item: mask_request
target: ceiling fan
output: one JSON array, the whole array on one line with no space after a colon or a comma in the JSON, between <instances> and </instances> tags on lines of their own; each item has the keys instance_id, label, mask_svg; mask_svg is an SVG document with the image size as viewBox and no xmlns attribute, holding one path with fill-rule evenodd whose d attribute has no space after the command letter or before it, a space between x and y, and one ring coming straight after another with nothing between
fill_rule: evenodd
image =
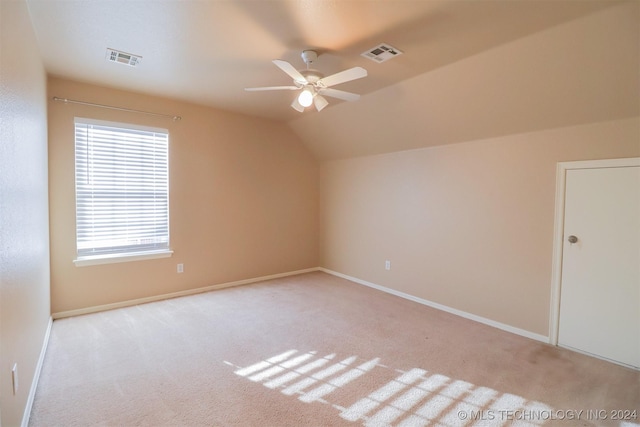
<instances>
[{"instance_id":1,"label":"ceiling fan","mask_svg":"<svg viewBox=\"0 0 640 427\"><path fill-rule=\"evenodd\" d=\"M303 60L308 67L303 70L298 70L288 62L278 59L271 61L292 78L294 86L277 86L265 87L245 88L246 91L291 90L299 90L300 94L296 97L291 105L291 107L300 112L302 112L313 103L318 112L328 105L328 101L323 97L326 96L336 98L347 101L354 101L359 99L361 95L331 88L333 86L357 79L362 78L367 76L367 71L361 67L356 67L348 69L326 77L321 72L308 68L318 57L317 51L312 50L304 50L301 55Z\"/></svg>"}]
</instances>

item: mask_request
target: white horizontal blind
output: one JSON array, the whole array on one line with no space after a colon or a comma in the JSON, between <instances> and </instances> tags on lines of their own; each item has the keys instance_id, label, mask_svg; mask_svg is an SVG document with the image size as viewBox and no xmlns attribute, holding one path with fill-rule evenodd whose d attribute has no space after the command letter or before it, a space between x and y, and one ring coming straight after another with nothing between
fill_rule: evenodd
<instances>
[{"instance_id":1,"label":"white horizontal blind","mask_svg":"<svg viewBox=\"0 0 640 427\"><path fill-rule=\"evenodd\" d=\"M75 120L76 228L78 258L100 255L113 255L168 250L169 246L168 164L168 132L163 130L117 127L123 125L79 119Z\"/></svg>"}]
</instances>

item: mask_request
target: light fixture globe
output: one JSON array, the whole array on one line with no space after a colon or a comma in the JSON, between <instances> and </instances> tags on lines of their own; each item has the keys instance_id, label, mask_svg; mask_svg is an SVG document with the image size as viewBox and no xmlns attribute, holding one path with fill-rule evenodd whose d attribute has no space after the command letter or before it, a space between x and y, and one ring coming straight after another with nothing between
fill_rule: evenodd
<instances>
[{"instance_id":1,"label":"light fixture globe","mask_svg":"<svg viewBox=\"0 0 640 427\"><path fill-rule=\"evenodd\" d=\"M298 103L304 107L309 107L313 102L313 92L311 88L305 88L300 94L298 98Z\"/></svg>"}]
</instances>

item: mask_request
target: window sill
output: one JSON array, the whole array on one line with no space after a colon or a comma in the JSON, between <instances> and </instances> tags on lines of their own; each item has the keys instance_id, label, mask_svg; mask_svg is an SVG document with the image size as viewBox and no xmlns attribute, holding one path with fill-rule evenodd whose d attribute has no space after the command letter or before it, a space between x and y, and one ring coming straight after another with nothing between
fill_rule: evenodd
<instances>
[{"instance_id":1,"label":"window sill","mask_svg":"<svg viewBox=\"0 0 640 427\"><path fill-rule=\"evenodd\" d=\"M171 250L159 250L159 251L117 254L79 257L73 261L76 267L88 266L95 265L128 262L172 257L173 251Z\"/></svg>"}]
</instances>

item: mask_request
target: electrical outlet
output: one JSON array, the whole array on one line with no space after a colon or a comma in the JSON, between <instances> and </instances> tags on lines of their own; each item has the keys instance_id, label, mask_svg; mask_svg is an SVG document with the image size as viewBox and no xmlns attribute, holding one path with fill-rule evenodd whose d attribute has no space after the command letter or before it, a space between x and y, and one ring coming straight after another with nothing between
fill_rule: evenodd
<instances>
[{"instance_id":1,"label":"electrical outlet","mask_svg":"<svg viewBox=\"0 0 640 427\"><path fill-rule=\"evenodd\" d=\"M177 273L183 273L184 271L184 265L183 263L179 263L178 265L177 263Z\"/></svg>"},{"instance_id":2,"label":"electrical outlet","mask_svg":"<svg viewBox=\"0 0 640 427\"><path fill-rule=\"evenodd\" d=\"M18 378L18 368L17 363L14 363L11 373L12 381L13 395L16 395L19 387Z\"/></svg>"},{"instance_id":3,"label":"electrical outlet","mask_svg":"<svg viewBox=\"0 0 640 427\"><path fill-rule=\"evenodd\" d=\"M386 260L385 263L385 270L390 270L391 268L391 262L388 260Z\"/></svg>"}]
</instances>

